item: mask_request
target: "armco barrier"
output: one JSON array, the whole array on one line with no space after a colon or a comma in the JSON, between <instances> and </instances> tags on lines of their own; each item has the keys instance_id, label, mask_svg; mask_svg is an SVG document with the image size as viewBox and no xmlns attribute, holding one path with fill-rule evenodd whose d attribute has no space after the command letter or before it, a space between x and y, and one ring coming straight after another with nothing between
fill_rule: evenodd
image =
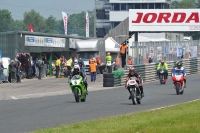
<instances>
[{"instance_id":1,"label":"armco barrier","mask_svg":"<svg viewBox=\"0 0 200 133\"><path fill-rule=\"evenodd\" d=\"M140 74L141 74L142 77L144 82L149 82L156 81L158 79L157 74L156 68L157 68L158 63L153 63L149 64L137 65L132 65L135 67L135 71ZM187 75L195 74L199 72L200 72L200 58L193 58L189 59L184 59L182 60L183 66L186 70ZM167 61L168 67L168 79L170 79L171 73L171 69L172 71L174 64L175 66L176 61ZM121 85L124 85L125 83L127 73L128 75L128 70L123 70L125 71L125 75L121 77ZM131 67L129 66L125 67L127 68ZM119 84L114 85L117 86L119 86Z\"/></svg>"}]
</instances>

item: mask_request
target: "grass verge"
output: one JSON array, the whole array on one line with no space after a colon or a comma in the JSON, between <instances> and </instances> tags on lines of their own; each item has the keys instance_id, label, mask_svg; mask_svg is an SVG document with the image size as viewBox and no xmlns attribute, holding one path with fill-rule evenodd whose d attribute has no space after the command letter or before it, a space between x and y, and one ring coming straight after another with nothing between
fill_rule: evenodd
<instances>
[{"instance_id":1,"label":"grass verge","mask_svg":"<svg viewBox=\"0 0 200 133\"><path fill-rule=\"evenodd\" d=\"M115 117L102 119L86 122L84 122L68 125L52 128L43 129L41 130L35 131L32 133L200 133L200 100L192 102L191 102L178 105L171 107L164 108L159 110L140 112L129 115Z\"/></svg>"}]
</instances>

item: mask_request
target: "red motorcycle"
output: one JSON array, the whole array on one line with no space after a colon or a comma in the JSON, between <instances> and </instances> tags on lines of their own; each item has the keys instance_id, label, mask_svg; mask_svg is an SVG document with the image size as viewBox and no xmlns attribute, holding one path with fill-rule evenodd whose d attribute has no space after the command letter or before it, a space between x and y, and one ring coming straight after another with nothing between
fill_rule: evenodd
<instances>
[{"instance_id":1,"label":"red motorcycle","mask_svg":"<svg viewBox=\"0 0 200 133\"><path fill-rule=\"evenodd\" d=\"M172 75L172 79L173 81L175 86L176 92L177 95L182 94L183 94L184 90L184 75L181 73L176 73L173 77Z\"/></svg>"}]
</instances>

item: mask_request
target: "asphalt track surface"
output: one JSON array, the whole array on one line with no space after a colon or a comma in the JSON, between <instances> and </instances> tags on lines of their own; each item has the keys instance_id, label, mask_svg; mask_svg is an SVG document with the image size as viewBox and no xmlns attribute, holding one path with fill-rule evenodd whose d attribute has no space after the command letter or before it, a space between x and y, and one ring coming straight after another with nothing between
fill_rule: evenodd
<instances>
[{"instance_id":1,"label":"asphalt track surface","mask_svg":"<svg viewBox=\"0 0 200 133\"><path fill-rule=\"evenodd\" d=\"M129 95L127 90L122 87L120 88L115 88L107 90L89 92L89 94L85 103L76 103L72 94L70 94L59 96L44 97L40 98L26 99L16 100L0 101L0 133L7 133L26 132L35 130L43 128L51 127L83 121L93 120L104 117L121 115L126 114L162 107L185 102L193 100L200 98L200 75L187 76L187 87L183 95L176 95L170 79L165 85L160 85L158 81L157 82L149 83L144 85L145 91L145 96L142 101L141 105L132 105L131 100L128 100Z\"/></svg>"}]
</instances>

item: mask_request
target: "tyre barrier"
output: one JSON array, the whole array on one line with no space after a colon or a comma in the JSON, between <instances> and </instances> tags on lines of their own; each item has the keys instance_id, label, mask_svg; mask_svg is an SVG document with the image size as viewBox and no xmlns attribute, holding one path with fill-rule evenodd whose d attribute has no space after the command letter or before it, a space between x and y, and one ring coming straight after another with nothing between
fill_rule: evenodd
<instances>
[{"instance_id":1,"label":"tyre barrier","mask_svg":"<svg viewBox=\"0 0 200 133\"><path fill-rule=\"evenodd\" d=\"M103 87L114 87L114 78L113 74L109 73L105 73L104 75L103 73Z\"/></svg>"}]
</instances>

